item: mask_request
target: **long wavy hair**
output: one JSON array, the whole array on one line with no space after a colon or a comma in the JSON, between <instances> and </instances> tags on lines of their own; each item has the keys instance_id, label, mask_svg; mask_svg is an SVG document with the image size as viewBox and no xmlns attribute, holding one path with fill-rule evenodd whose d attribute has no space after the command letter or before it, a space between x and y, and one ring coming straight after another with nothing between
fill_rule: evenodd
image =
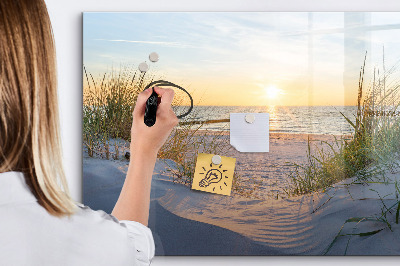
<instances>
[{"instance_id":1,"label":"long wavy hair","mask_svg":"<svg viewBox=\"0 0 400 266\"><path fill-rule=\"evenodd\" d=\"M70 196L62 163L62 156L59 127L55 46L51 24L44 0L0 0L0 172L16 171L24 173L26 182L40 204L51 214L57 216L71 215L77 208Z\"/></svg>"}]
</instances>

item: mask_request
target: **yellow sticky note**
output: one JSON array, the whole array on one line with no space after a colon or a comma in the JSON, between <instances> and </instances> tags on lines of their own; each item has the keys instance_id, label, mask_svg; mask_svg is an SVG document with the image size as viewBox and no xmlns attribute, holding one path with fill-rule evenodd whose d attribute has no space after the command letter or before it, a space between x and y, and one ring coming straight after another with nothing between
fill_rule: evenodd
<instances>
[{"instance_id":1,"label":"yellow sticky note","mask_svg":"<svg viewBox=\"0 0 400 266\"><path fill-rule=\"evenodd\" d=\"M212 161L214 154L207 154L202 153L198 154L192 186L192 189L213 193L225 195L230 195L232 186L233 176L235 167L236 159L228 157L220 156L222 161L218 164L214 164Z\"/></svg>"}]
</instances>

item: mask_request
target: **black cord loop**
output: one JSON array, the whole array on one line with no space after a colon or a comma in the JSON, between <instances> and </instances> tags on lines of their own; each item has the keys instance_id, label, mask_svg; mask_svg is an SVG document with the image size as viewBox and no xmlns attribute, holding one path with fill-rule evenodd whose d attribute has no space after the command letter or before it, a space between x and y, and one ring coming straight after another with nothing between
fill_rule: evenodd
<instances>
[{"instance_id":1,"label":"black cord loop","mask_svg":"<svg viewBox=\"0 0 400 266\"><path fill-rule=\"evenodd\" d=\"M183 91L188 95L190 99L191 105L188 111L182 115L177 116L178 119L180 119L188 115L189 115L193 108L193 99L189 92L187 90L180 86L175 84L168 81L161 80L157 80L150 83L145 87L145 90L151 87L158 86L165 86L174 87L179 89Z\"/></svg>"}]
</instances>

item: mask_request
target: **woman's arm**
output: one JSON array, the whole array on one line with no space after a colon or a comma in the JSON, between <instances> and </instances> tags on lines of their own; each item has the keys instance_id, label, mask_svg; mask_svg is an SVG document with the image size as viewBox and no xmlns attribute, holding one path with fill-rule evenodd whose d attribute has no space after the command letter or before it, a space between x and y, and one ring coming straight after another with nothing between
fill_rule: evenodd
<instances>
[{"instance_id":1,"label":"woman's arm","mask_svg":"<svg viewBox=\"0 0 400 266\"><path fill-rule=\"evenodd\" d=\"M144 123L144 115L146 102L152 91L151 87L139 94L133 114L133 120L131 132L132 138L130 149L131 153L130 162L126 178L118 200L111 214L120 220L129 220L139 222L147 226L148 222L150 198L151 180L158 152L170 134L172 130L177 124L178 120L171 107L171 103L175 92L171 89L164 89L155 87L156 93L162 98L157 110L157 120L153 127L147 127Z\"/></svg>"}]
</instances>

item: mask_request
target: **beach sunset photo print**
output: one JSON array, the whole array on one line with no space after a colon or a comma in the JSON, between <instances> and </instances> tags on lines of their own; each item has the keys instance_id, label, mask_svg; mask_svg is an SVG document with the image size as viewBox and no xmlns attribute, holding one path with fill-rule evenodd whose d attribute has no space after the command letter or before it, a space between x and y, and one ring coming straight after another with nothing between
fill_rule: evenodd
<instances>
[{"instance_id":1,"label":"beach sunset photo print","mask_svg":"<svg viewBox=\"0 0 400 266\"><path fill-rule=\"evenodd\" d=\"M138 94L150 83L159 80L171 82L185 89L174 88L173 110L178 115L186 113L159 152L152 180L149 225L156 241L156 255L263 255L400 255L399 195L400 191L400 13L396 12L84 12L83 17L83 146L83 202L88 206L111 213L123 185L130 160L132 113ZM230 145L230 117L231 113L268 113L269 124L264 125L269 143L268 152L240 152ZM210 161L216 155L223 160L217 163ZM246 132L250 139L256 132Z\"/></svg>"}]
</instances>

